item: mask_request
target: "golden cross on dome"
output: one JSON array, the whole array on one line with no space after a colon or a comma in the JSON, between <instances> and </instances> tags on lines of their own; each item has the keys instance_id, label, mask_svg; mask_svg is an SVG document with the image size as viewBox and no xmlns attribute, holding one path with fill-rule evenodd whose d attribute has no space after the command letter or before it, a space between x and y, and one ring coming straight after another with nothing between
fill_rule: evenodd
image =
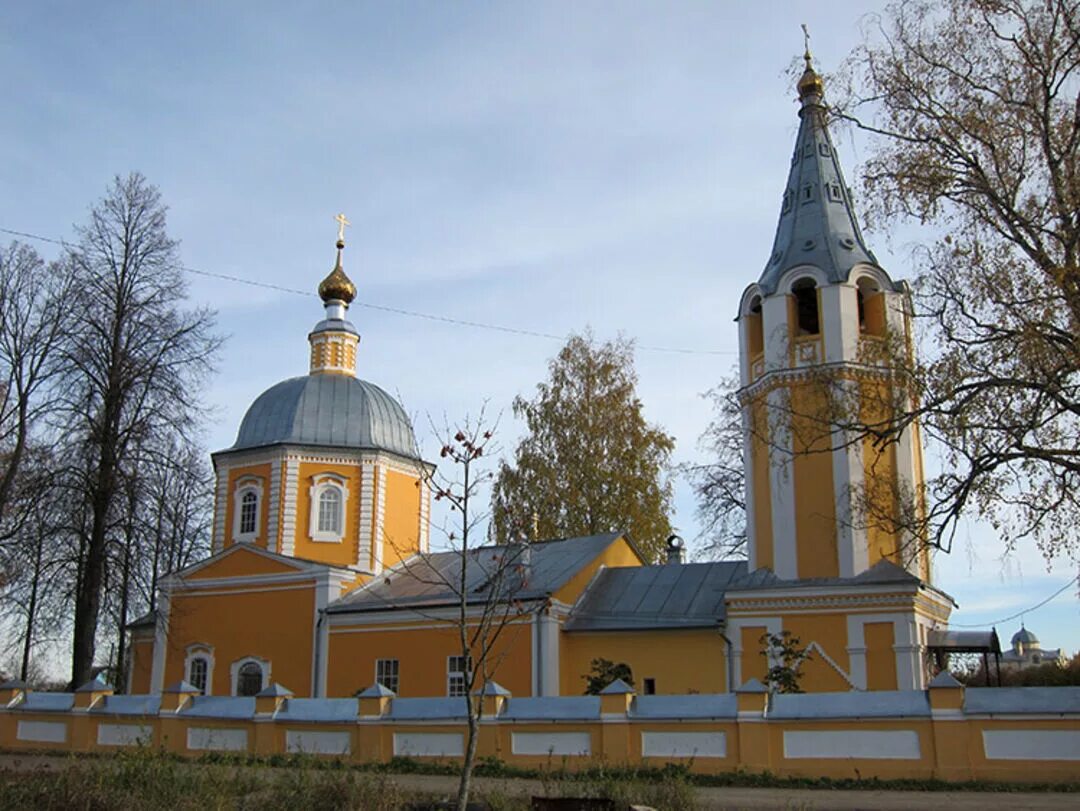
<instances>
[{"instance_id":1,"label":"golden cross on dome","mask_svg":"<svg viewBox=\"0 0 1080 811\"><path fill-rule=\"evenodd\" d=\"M810 41L810 37L807 26L804 22L801 26L804 36L804 58L809 69L811 64Z\"/></svg>"},{"instance_id":2,"label":"golden cross on dome","mask_svg":"<svg viewBox=\"0 0 1080 811\"><path fill-rule=\"evenodd\" d=\"M344 242L345 228L347 226L351 226L351 222L348 221L343 213L339 213L333 218L339 223L338 236L338 242Z\"/></svg>"}]
</instances>

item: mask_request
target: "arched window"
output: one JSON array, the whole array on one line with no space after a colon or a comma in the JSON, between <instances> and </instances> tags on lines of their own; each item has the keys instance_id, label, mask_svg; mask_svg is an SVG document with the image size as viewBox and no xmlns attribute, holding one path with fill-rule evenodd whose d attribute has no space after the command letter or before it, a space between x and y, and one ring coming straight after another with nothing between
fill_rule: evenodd
<instances>
[{"instance_id":1,"label":"arched window","mask_svg":"<svg viewBox=\"0 0 1080 811\"><path fill-rule=\"evenodd\" d=\"M189 659L188 675L187 682L199 690L200 695L206 695L207 690L209 667L208 659L204 656L196 656Z\"/></svg>"},{"instance_id":2,"label":"arched window","mask_svg":"<svg viewBox=\"0 0 1080 811\"><path fill-rule=\"evenodd\" d=\"M748 347L751 357L758 355L763 351L764 345L762 311L762 302L760 297L755 297L751 302L748 314L745 316L746 320L747 337Z\"/></svg>"},{"instance_id":3,"label":"arched window","mask_svg":"<svg viewBox=\"0 0 1080 811\"><path fill-rule=\"evenodd\" d=\"M252 476L246 476L239 479L236 483L233 496L233 541L254 542L260 533L260 517L263 489L262 480Z\"/></svg>"},{"instance_id":4,"label":"arched window","mask_svg":"<svg viewBox=\"0 0 1080 811\"><path fill-rule=\"evenodd\" d=\"M318 510L318 524L317 531L321 533L336 534L341 535L341 493L339 489L330 485L320 491Z\"/></svg>"},{"instance_id":5,"label":"arched window","mask_svg":"<svg viewBox=\"0 0 1080 811\"><path fill-rule=\"evenodd\" d=\"M317 542L334 543L342 541L346 530L346 511L349 495L346 478L336 473L324 473L315 476L309 491L310 501L309 533L312 540Z\"/></svg>"},{"instance_id":6,"label":"arched window","mask_svg":"<svg viewBox=\"0 0 1080 811\"><path fill-rule=\"evenodd\" d=\"M252 661L248 661L239 668L236 687L236 695L241 696L253 696L260 692L263 688L263 671L261 666L256 662Z\"/></svg>"},{"instance_id":7,"label":"arched window","mask_svg":"<svg viewBox=\"0 0 1080 811\"><path fill-rule=\"evenodd\" d=\"M792 286L792 294L794 298L795 336L820 335L820 323L818 305L817 287L814 281L808 278L803 278L795 282Z\"/></svg>"},{"instance_id":8,"label":"arched window","mask_svg":"<svg viewBox=\"0 0 1080 811\"><path fill-rule=\"evenodd\" d=\"M249 490L243 494L241 501L240 520L240 534L254 534L256 530L256 524L258 497L254 491Z\"/></svg>"}]
</instances>

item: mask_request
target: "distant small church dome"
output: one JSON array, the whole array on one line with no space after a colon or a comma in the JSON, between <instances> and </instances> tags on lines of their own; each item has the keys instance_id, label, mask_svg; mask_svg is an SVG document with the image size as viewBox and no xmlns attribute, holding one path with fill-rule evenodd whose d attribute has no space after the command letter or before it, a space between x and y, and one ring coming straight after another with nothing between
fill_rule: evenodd
<instances>
[{"instance_id":1,"label":"distant small church dome","mask_svg":"<svg viewBox=\"0 0 1080 811\"><path fill-rule=\"evenodd\" d=\"M1018 644L1022 644L1026 647L1035 647L1039 645L1039 638L1034 634L1023 626L1018 632L1014 634L1011 640L1012 647L1016 647Z\"/></svg>"},{"instance_id":2,"label":"distant small church dome","mask_svg":"<svg viewBox=\"0 0 1080 811\"><path fill-rule=\"evenodd\" d=\"M346 375L313 375L284 380L262 393L249 408L241 424L236 442L231 451L284 443L291 444L384 450L410 458L417 458L418 453L412 424L401 405L389 394L374 384Z\"/></svg>"}]
</instances>

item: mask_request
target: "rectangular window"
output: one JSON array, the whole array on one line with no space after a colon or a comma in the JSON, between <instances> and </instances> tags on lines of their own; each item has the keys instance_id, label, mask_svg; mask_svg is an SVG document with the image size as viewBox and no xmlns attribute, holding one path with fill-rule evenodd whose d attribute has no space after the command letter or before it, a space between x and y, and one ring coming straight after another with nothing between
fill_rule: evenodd
<instances>
[{"instance_id":1,"label":"rectangular window","mask_svg":"<svg viewBox=\"0 0 1080 811\"><path fill-rule=\"evenodd\" d=\"M465 696L467 692L468 669L470 665L468 657L458 656L449 656L447 668L447 696Z\"/></svg>"},{"instance_id":2,"label":"rectangular window","mask_svg":"<svg viewBox=\"0 0 1080 811\"><path fill-rule=\"evenodd\" d=\"M397 694L399 690L399 660L395 659L378 659L376 662L376 682L386 688Z\"/></svg>"},{"instance_id":3,"label":"rectangular window","mask_svg":"<svg viewBox=\"0 0 1080 811\"><path fill-rule=\"evenodd\" d=\"M656 687L655 678L643 678L643 693L646 695L654 695L656 692Z\"/></svg>"},{"instance_id":4,"label":"rectangular window","mask_svg":"<svg viewBox=\"0 0 1080 811\"><path fill-rule=\"evenodd\" d=\"M196 657L190 661L189 683L199 690L200 694L206 695L208 668L207 660L202 657Z\"/></svg>"}]
</instances>

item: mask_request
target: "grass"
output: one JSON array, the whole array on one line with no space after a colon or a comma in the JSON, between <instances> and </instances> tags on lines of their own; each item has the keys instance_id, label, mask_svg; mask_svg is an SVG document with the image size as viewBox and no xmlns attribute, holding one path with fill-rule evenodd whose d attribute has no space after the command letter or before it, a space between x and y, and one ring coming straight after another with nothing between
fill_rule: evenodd
<instances>
[{"instance_id":1,"label":"grass","mask_svg":"<svg viewBox=\"0 0 1080 811\"><path fill-rule=\"evenodd\" d=\"M64 754L66 768L0 773L0 811L29 808L102 810L119 808L166 809L279 809L293 811L331 807L389 811L444 799L405 791L394 781L394 775L412 774L457 776L459 768L454 763L395 758L386 763L359 764L344 759L280 754L263 758L212 753L194 760L144 747L114 753ZM1001 791L1080 792L1080 784L949 782L938 780L897 780L782 777L768 773L693 774L687 765L669 764L661 768L614 766L600 762L571 772L566 761L553 759L541 769L520 768L491 757L478 761L475 776L540 781L544 796L601 797L678 811L694 808L694 787L719 786L833 790ZM494 811L513 811L529 808L526 796L493 789L475 791L473 797Z\"/></svg>"}]
</instances>

